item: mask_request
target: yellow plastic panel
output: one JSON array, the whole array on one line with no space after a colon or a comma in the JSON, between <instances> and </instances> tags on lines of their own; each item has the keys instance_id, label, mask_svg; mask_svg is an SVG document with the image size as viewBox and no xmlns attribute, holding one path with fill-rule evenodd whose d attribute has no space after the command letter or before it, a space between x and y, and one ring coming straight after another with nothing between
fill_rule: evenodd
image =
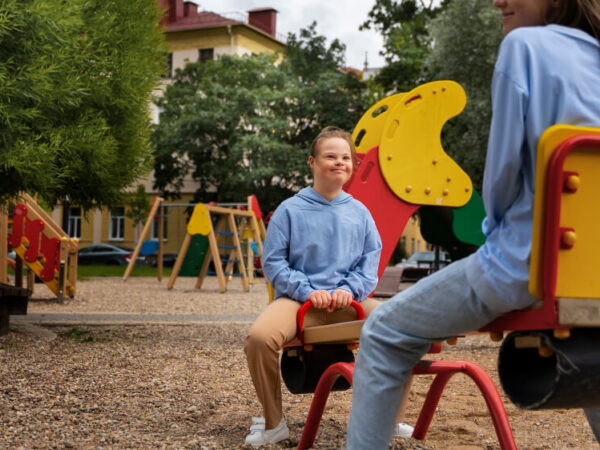
<instances>
[{"instance_id":1,"label":"yellow plastic panel","mask_svg":"<svg viewBox=\"0 0 600 450\"><path fill-rule=\"evenodd\" d=\"M212 226L209 213L207 209L205 204L199 202L194 208L193 213L187 226L187 232L191 235L200 234L205 236L209 234L211 230Z\"/></svg>"},{"instance_id":2,"label":"yellow plastic panel","mask_svg":"<svg viewBox=\"0 0 600 450\"><path fill-rule=\"evenodd\" d=\"M355 144L356 153L366 153L374 147L379 145L388 112L407 94L403 93L398 93L385 98L381 100L368 109L358 122L352 134L352 140ZM360 135L360 143L356 143Z\"/></svg>"},{"instance_id":3,"label":"yellow plastic panel","mask_svg":"<svg viewBox=\"0 0 600 450\"><path fill-rule=\"evenodd\" d=\"M589 276L594 266L593 260L587 261L594 256L598 259L598 255L592 255L595 242L598 240L598 221L594 218L599 209L595 208L600 194L600 156L584 149L577 149L571 153L565 162L564 170L579 172L582 184L575 194L564 194L561 203L561 227L575 227L576 243L572 250L560 250L559 255L557 290L557 296L570 296L574 297L585 296L594 289L593 284L600 283L600 278L596 275ZM600 129L567 125L555 125L548 128L539 139L537 151L535 192L530 268L529 291L534 298L543 298L542 281L543 257L543 232L545 212L546 180L547 169L552 153L565 139L582 134L600 134ZM596 231L592 235L590 231L595 227ZM575 286L576 282L582 286Z\"/></svg>"},{"instance_id":4,"label":"yellow plastic panel","mask_svg":"<svg viewBox=\"0 0 600 450\"><path fill-rule=\"evenodd\" d=\"M599 199L600 195L600 153L598 149L584 148L579 148L572 151L565 161L564 170L578 172L582 184L574 194L563 194L561 201L561 227L571 227L575 229L576 241L571 249L559 251L556 292L556 297L593 298L600 298L600 276L598 276L600 265L599 252L600 246L600 235L599 231L600 217Z\"/></svg>"},{"instance_id":5,"label":"yellow plastic panel","mask_svg":"<svg viewBox=\"0 0 600 450\"><path fill-rule=\"evenodd\" d=\"M462 112L466 103L466 94L458 83L451 81L437 81L422 85L407 93L397 105L388 113L379 149L379 162L384 177L391 190L401 199L409 203L424 205L462 206L468 202L472 194L472 183L469 176L445 153L440 140L442 127L448 120Z\"/></svg>"}]
</instances>

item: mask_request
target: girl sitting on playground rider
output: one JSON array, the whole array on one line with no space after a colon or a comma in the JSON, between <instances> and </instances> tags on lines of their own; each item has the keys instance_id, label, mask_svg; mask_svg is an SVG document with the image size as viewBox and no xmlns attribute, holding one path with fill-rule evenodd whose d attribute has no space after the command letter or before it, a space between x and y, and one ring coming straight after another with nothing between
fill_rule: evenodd
<instances>
[{"instance_id":1,"label":"girl sitting on playground rider","mask_svg":"<svg viewBox=\"0 0 600 450\"><path fill-rule=\"evenodd\" d=\"M357 314L350 306L352 299L358 300L367 316L380 302L367 297L376 287L381 241L372 217L364 205L342 190L342 186L350 179L354 168L355 154L350 134L338 128L327 127L313 140L309 158L314 180L312 187L306 187L293 197L286 200L277 208L269 223L263 254L263 268L275 291L275 298L255 321L246 339L245 350L251 376L265 416L255 420L244 443L256 446L278 442L289 437L289 431L282 414L281 387L279 365L279 350L296 337L296 315L303 302L310 301L314 307L306 312L305 325L312 326L354 320ZM397 426L397 434L404 436L412 435L412 427L400 422ZM405 401L397 414L402 419Z\"/></svg>"},{"instance_id":2,"label":"girl sitting on playground rider","mask_svg":"<svg viewBox=\"0 0 600 450\"><path fill-rule=\"evenodd\" d=\"M600 0L494 0L494 6L501 10L504 39L499 51L492 83L492 118L482 190L486 213L483 229L487 237L486 243L475 253L444 268L390 299L373 313L362 329L360 347L353 378L353 401L347 440L347 449L386 449L394 426L388 415L400 404L403 382L433 342L479 328L508 311L530 307L535 301L528 291L537 142L544 130L557 123L600 128ZM586 413L596 436L600 440L600 409L587 409ZM368 433L364 432L364 423L369 423Z\"/></svg>"}]
</instances>

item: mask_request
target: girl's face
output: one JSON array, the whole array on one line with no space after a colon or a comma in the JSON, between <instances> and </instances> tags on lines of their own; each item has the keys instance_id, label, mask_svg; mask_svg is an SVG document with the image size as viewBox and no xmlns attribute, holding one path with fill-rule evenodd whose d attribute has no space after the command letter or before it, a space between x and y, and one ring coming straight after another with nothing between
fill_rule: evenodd
<instances>
[{"instance_id":1,"label":"girl's face","mask_svg":"<svg viewBox=\"0 0 600 450\"><path fill-rule=\"evenodd\" d=\"M352 174L353 166L352 156L350 147L347 141L339 137L332 137L321 140L318 146L316 157L309 156L309 163L312 170L315 184L325 187L332 188L341 188L343 184L349 180Z\"/></svg>"},{"instance_id":2,"label":"girl's face","mask_svg":"<svg viewBox=\"0 0 600 450\"><path fill-rule=\"evenodd\" d=\"M560 0L493 0L493 5L501 11L502 15L503 34L506 36L509 32L519 27L543 25L548 11L557 6Z\"/></svg>"}]
</instances>

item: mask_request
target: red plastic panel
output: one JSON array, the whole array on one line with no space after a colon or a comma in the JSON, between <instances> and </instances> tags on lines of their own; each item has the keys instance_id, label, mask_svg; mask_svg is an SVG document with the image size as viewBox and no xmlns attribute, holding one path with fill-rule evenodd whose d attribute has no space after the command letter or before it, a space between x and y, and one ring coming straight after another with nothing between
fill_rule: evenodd
<instances>
[{"instance_id":1,"label":"red plastic panel","mask_svg":"<svg viewBox=\"0 0 600 450\"><path fill-rule=\"evenodd\" d=\"M28 208L23 204L16 204L13 211L12 226L12 233L8 236L8 241L11 248L18 248L21 244L21 239L23 235L24 231L24 220L27 214Z\"/></svg>"},{"instance_id":2,"label":"red plastic panel","mask_svg":"<svg viewBox=\"0 0 600 450\"><path fill-rule=\"evenodd\" d=\"M25 220L25 236L29 242L29 246L25 252L24 257L25 261L30 262L30 263L36 261L39 255L40 243L40 237L43 230L45 226L44 222L40 219L29 220L27 217Z\"/></svg>"},{"instance_id":3,"label":"red plastic panel","mask_svg":"<svg viewBox=\"0 0 600 450\"><path fill-rule=\"evenodd\" d=\"M57 238L49 238L42 234L41 245L41 252L45 259L44 267L41 273L40 278L44 281L50 281L54 279L55 273L59 268L60 246L60 240Z\"/></svg>"},{"instance_id":4,"label":"red plastic panel","mask_svg":"<svg viewBox=\"0 0 600 450\"><path fill-rule=\"evenodd\" d=\"M252 194L250 197L250 205L251 209L254 213L257 219L258 220L263 219L263 215L258 202L256 195Z\"/></svg>"},{"instance_id":5,"label":"red plastic panel","mask_svg":"<svg viewBox=\"0 0 600 450\"><path fill-rule=\"evenodd\" d=\"M378 276L381 277L401 236L407 222L420 206L407 203L398 198L388 187L383 177L379 166L378 147L374 147L361 159L359 167L355 174L344 186L344 190L365 205L369 210L374 220L382 240L383 247L378 270Z\"/></svg>"}]
</instances>

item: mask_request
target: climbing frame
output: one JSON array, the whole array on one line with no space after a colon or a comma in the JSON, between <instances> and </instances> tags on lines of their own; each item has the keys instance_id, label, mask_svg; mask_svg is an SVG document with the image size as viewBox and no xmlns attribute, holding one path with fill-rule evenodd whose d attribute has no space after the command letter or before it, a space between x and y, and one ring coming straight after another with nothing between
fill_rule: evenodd
<instances>
[{"instance_id":1,"label":"climbing frame","mask_svg":"<svg viewBox=\"0 0 600 450\"><path fill-rule=\"evenodd\" d=\"M78 244L77 239L71 239L36 202L29 194L23 194L18 199L19 203L14 206L12 219L7 221L6 216L0 222L1 228L6 231L10 225L10 235L5 231L0 231L0 236L7 235L7 240L9 245L34 274L39 277L58 298L62 299L65 294L74 297L77 278L77 260ZM18 264L15 278L19 278L23 275ZM16 285L22 284L22 280L16 279ZM2 265L6 270L4 261Z\"/></svg>"}]
</instances>

